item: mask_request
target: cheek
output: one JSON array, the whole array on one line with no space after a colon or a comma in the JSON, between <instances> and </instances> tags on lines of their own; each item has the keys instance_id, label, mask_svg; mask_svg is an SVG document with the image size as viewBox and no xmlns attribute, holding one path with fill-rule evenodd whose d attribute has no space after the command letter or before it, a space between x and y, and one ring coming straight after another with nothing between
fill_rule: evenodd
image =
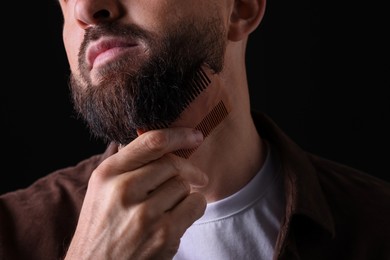
<instances>
[{"instance_id":1,"label":"cheek","mask_svg":"<svg viewBox=\"0 0 390 260\"><path fill-rule=\"evenodd\" d=\"M131 3L131 5L127 6L127 16L129 20L128 22L132 22L139 25L145 29L158 33L164 30L171 25L177 23L177 21L181 20L187 11L183 6L186 1L180 0L150 0L148 1L135 1ZM175 8L171 7L174 6Z\"/></svg>"},{"instance_id":2,"label":"cheek","mask_svg":"<svg viewBox=\"0 0 390 260\"><path fill-rule=\"evenodd\" d=\"M65 23L63 30L63 41L71 71L75 73L78 68L78 55L80 46L84 36L84 32L83 30L78 28L79 27L75 27L67 26Z\"/></svg>"}]
</instances>

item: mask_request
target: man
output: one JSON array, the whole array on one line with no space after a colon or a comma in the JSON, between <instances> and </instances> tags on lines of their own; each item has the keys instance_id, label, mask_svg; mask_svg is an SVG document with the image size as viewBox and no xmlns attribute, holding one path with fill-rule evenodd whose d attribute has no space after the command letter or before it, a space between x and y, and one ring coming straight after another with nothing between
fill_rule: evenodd
<instances>
[{"instance_id":1,"label":"man","mask_svg":"<svg viewBox=\"0 0 390 260\"><path fill-rule=\"evenodd\" d=\"M386 259L390 257L389 245L390 184L345 166L318 157L303 151L278 129L267 116L250 110L245 64L245 51L248 37L261 22L265 8L265 0L189 1L143 1L61 0L60 4L64 17L63 38L72 74L70 80L75 109L88 124L92 133L110 143L105 153L80 162L77 166L59 170L38 181L28 188L2 195L0 207L0 259L301 259Z\"/></svg>"}]
</instances>

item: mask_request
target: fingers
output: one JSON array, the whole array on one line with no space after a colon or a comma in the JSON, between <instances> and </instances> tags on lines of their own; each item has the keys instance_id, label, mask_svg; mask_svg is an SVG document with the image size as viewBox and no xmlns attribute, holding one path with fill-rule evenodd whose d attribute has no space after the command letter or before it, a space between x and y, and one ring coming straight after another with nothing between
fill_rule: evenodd
<instances>
[{"instance_id":1,"label":"fingers","mask_svg":"<svg viewBox=\"0 0 390 260\"><path fill-rule=\"evenodd\" d=\"M180 149L187 149L194 148L200 145L203 140L203 136L201 132L195 129L187 128L168 128L166 129L154 130L146 132L138 137L124 148L124 152L122 155L130 156L136 160L137 160L139 167L153 160L160 158L162 155L173 152ZM131 161L133 167L138 166Z\"/></svg>"},{"instance_id":2,"label":"fingers","mask_svg":"<svg viewBox=\"0 0 390 260\"><path fill-rule=\"evenodd\" d=\"M170 210L174 207L187 196L190 194L190 187L188 183L181 177L177 176L177 177L172 178L165 182L157 189L150 193L148 201L146 202L153 206L153 210L157 214L161 214Z\"/></svg>"},{"instance_id":3,"label":"fingers","mask_svg":"<svg viewBox=\"0 0 390 260\"><path fill-rule=\"evenodd\" d=\"M187 182L194 186L198 186L198 187L206 185L208 181L206 174L187 160L171 154L169 154L149 164L137 169L134 171L122 174L118 176L117 180L123 188L124 186L128 191L127 196L131 198L134 201L140 201L146 199L154 191L158 188L163 189L162 185L172 179L179 178L176 182L180 182L184 185L188 185ZM186 182L186 184L182 183Z\"/></svg>"},{"instance_id":4,"label":"fingers","mask_svg":"<svg viewBox=\"0 0 390 260\"><path fill-rule=\"evenodd\" d=\"M126 171L132 171L159 158L168 153L170 153L180 149L187 149L194 148L200 145L203 140L203 136L201 132L197 130L189 128L167 128L169 129L152 130L144 133L123 148L116 154L107 159L105 163L110 169L111 174L120 174Z\"/></svg>"},{"instance_id":5,"label":"fingers","mask_svg":"<svg viewBox=\"0 0 390 260\"><path fill-rule=\"evenodd\" d=\"M201 132L188 128L171 128L169 129L153 130L144 133L117 153L105 160L94 172L92 177L92 181L102 183L109 179L117 183L117 192L123 194L122 200L127 201L126 197L133 202L145 200L150 192L154 190L168 180L179 175L193 186L203 186L208 183L207 176L200 169L196 167L188 160L170 153L179 149L192 148L200 145L203 139Z\"/></svg>"},{"instance_id":6,"label":"fingers","mask_svg":"<svg viewBox=\"0 0 390 260\"><path fill-rule=\"evenodd\" d=\"M190 183L185 177L192 176L203 176L204 174L195 167L189 167L191 164L183 164L183 167L187 165L186 170L169 167L172 164L168 164L164 167L161 167L161 163L166 160L160 159L159 163L155 162L129 174L121 175L127 178L127 184L124 180L117 179L121 184L125 186L128 192L125 196L128 201L126 204L132 205L136 204L140 205L143 213L142 216L146 217L152 222L179 206L183 210L178 212L182 216L177 216L178 220L184 217L184 212L188 207L191 217L185 219L192 220L200 216L203 212L198 212L198 210L202 211L203 207L203 196L201 196L200 202L200 208L194 203L199 194L192 198ZM169 177L164 181L162 176ZM148 168L148 174L145 174L146 168ZM177 157L180 161L185 159ZM182 206L190 203L190 206ZM202 185L207 183L206 180ZM147 189L144 187L150 187Z\"/></svg>"}]
</instances>

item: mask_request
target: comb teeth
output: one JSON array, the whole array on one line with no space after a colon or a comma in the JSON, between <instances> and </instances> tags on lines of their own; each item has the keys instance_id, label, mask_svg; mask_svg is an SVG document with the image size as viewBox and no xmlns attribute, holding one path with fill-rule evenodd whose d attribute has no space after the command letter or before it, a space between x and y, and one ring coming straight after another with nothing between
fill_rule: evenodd
<instances>
[{"instance_id":1,"label":"comb teeth","mask_svg":"<svg viewBox=\"0 0 390 260\"><path fill-rule=\"evenodd\" d=\"M186 101L185 100L184 108L183 110L189 106L202 91L206 89L211 82L211 81L207 75L202 68L200 70L195 73L195 75L191 81L189 82L190 86L193 91L190 92L184 97ZM157 129L166 128L170 125L169 124L165 122L161 122L163 123L158 123L147 129L150 130Z\"/></svg>"},{"instance_id":2,"label":"comb teeth","mask_svg":"<svg viewBox=\"0 0 390 260\"><path fill-rule=\"evenodd\" d=\"M195 75L195 77L190 81L191 89L193 89L193 91L188 93L189 94L185 97L186 99L185 107L186 106L187 107L203 90L207 88L207 87L211 82L211 81L206 74L201 68Z\"/></svg>"},{"instance_id":3,"label":"comb teeth","mask_svg":"<svg viewBox=\"0 0 390 260\"><path fill-rule=\"evenodd\" d=\"M214 128L223 121L223 120L228 114L227 108L226 107L222 100L206 115L206 117L194 128L202 132L204 138L207 137ZM178 156L188 159L191 155L197 148L192 148L194 149L181 149L174 152L173 153Z\"/></svg>"}]
</instances>

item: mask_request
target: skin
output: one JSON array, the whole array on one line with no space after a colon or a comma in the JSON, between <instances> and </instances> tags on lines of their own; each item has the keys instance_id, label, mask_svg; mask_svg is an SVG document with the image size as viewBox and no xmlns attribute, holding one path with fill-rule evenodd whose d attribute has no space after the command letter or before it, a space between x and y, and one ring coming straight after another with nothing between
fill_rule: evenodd
<instances>
[{"instance_id":1,"label":"skin","mask_svg":"<svg viewBox=\"0 0 390 260\"><path fill-rule=\"evenodd\" d=\"M265 146L255 128L251 116L245 65L245 52L248 36L259 24L263 16L266 0L188 0L141 1L125 0L61 0L60 3L64 18L63 38L71 71L76 77L80 74L78 70L78 54L86 29L99 23L117 20L128 24L133 23L147 30L158 33L165 27L190 17L196 20L215 14L213 10L218 9L223 25L226 29L226 50L224 58L225 63L222 72L218 74L211 74L208 70L212 83L181 115L169 128L149 131L138 130L138 138L126 145L121 146L117 153L105 160L92 174L75 233L65 259L171 259L178 249L181 237L189 226L203 214L207 203L227 197L242 188L261 169L265 156ZM229 111L228 115L205 139L194 127L221 99L226 103ZM99 82L97 71L99 67L129 52L106 53L90 66L91 81ZM173 155L173 150L197 148L190 158L186 159ZM95 15L106 9L108 16ZM129 54L142 53L142 46L140 50L134 50Z\"/></svg>"}]
</instances>

